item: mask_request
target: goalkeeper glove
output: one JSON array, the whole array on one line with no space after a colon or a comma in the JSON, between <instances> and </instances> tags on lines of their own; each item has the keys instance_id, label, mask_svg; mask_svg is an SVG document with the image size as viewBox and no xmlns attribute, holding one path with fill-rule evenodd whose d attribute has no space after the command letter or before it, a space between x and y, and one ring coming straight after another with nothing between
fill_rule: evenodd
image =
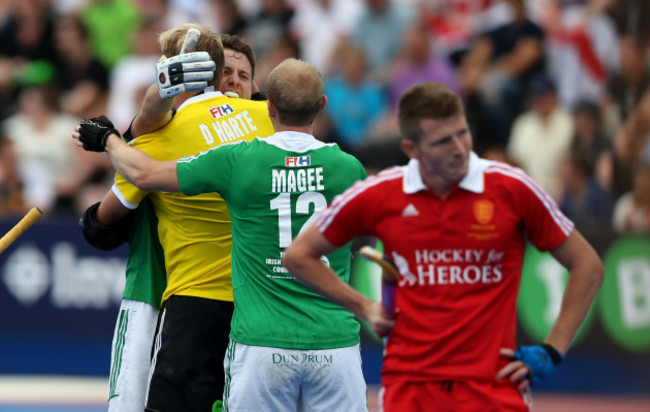
<instances>
[{"instance_id":1,"label":"goalkeeper glove","mask_svg":"<svg viewBox=\"0 0 650 412\"><path fill-rule=\"evenodd\" d=\"M103 116L86 119L80 122L80 127L79 132L80 136L79 140L83 143L84 150L89 151L101 152L105 151L106 141L111 134L116 134L119 138L120 134L115 128L113 124L107 117L102 115Z\"/></svg>"},{"instance_id":2,"label":"goalkeeper glove","mask_svg":"<svg viewBox=\"0 0 650 412\"><path fill-rule=\"evenodd\" d=\"M156 64L159 94L161 98L170 98L187 91L201 90L206 88L208 84L207 82L213 79L216 66L215 62L211 60L210 55L206 52L192 52L178 55L164 60Z\"/></svg>"},{"instance_id":3,"label":"goalkeeper glove","mask_svg":"<svg viewBox=\"0 0 650 412\"><path fill-rule=\"evenodd\" d=\"M543 342L542 344L529 346L523 346L515 351L514 359L522 361L530 370L528 378L532 384L552 373L562 361L563 357L560 352L551 345Z\"/></svg>"}]
</instances>

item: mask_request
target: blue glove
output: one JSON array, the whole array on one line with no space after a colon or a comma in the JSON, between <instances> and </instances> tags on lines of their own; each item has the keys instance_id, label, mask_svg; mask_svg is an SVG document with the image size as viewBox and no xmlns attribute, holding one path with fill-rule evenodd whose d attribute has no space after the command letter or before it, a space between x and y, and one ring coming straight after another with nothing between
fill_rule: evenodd
<instances>
[{"instance_id":1,"label":"blue glove","mask_svg":"<svg viewBox=\"0 0 650 412\"><path fill-rule=\"evenodd\" d=\"M513 359L522 361L530 370L528 378L532 384L552 373L562 361L563 358L559 351L551 345L543 342L542 344L529 346L523 346L516 350Z\"/></svg>"}]
</instances>

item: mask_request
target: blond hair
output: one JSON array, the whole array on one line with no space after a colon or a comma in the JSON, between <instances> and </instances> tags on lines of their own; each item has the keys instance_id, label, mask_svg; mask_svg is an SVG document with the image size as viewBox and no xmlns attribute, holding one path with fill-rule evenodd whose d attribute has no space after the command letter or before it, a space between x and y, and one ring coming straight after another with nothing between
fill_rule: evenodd
<instances>
[{"instance_id":1,"label":"blond hair","mask_svg":"<svg viewBox=\"0 0 650 412\"><path fill-rule=\"evenodd\" d=\"M176 27L163 32L159 37L159 43L164 56L169 57L178 55L182 47L187 31L191 28L197 29L201 34L195 50L198 51L206 51L215 63L214 78L208 84L218 89L225 63L223 46L219 37L208 28L194 23L188 23Z\"/></svg>"},{"instance_id":2,"label":"blond hair","mask_svg":"<svg viewBox=\"0 0 650 412\"><path fill-rule=\"evenodd\" d=\"M320 74L310 63L291 58L283 61L269 74L265 84L265 90L267 97L274 105L278 112L278 119L280 123L289 126L307 126L312 124L322 105L324 94L324 83Z\"/></svg>"}]
</instances>

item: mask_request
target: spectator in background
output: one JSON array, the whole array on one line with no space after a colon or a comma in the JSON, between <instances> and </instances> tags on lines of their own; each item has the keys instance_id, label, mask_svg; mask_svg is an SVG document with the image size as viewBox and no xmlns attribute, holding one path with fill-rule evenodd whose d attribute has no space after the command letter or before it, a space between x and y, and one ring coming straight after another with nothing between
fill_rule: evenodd
<instances>
[{"instance_id":1,"label":"spectator in background","mask_svg":"<svg viewBox=\"0 0 650 412\"><path fill-rule=\"evenodd\" d=\"M637 166L634 173L632 190L619 198L615 204L613 220L613 225L615 229L619 234L632 233L650 233L650 163L646 162L641 162Z\"/></svg>"},{"instance_id":2,"label":"spectator in background","mask_svg":"<svg viewBox=\"0 0 650 412\"><path fill-rule=\"evenodd\" d=\"M288 36L283 36L275 41L266 52L264 56L258 60L257 67L255 71L255 82L261 91L265 89L265 82L268 75L275 67L283 61L289 58L300 59L301 51L299 45L293 39Z\"/></svg>"},{"instance_id":3,"label":"spectator in background","mask_svg":"<svg viewBox=\"0 0 650 412\"><path fill-rule=\"evenodd\" d=\"M55 44L60 63L57 68L57 78L61 94L61 108L67 113L79 118L90 118L105 112L108 93L108 84L109 72L105 65L96 58L89 42L88 31L82 22L74 15L58 18L55 29Z\"/></svg>"},{"instance_id":4,"label":"spectator in background","mask_svg":"<svg viewBox=\"0 0 650 412\"><path fill-rule=\"evenodd\" d=\"M365 55L361 49L349 45L341 54L341 74L327 80L325 87L325 93L328 97L329 104L325 107L325 113L332 123L336 140L344 151L358 156L359 148L370 139L373 126L386 115L388 107L387 96L381 85L368 77Z\"/></svg>"},{"instance_id":5,"label":"spectator in background","mask_svg":"<svg viewBox=\"0 0 650 412\"><path fill-rule=\"evenodd\" d=\"M412 6L404 2L397 2L393 0L364 0L366 6L354 30L351 41L362 49L368 61L368 67L373 75L378 75L382 78L387 66L399 51L405 30L413 21L415 17L415 11Z\"/></svg>"},{"instance_id":6,"label":"spectator in background","mask_svg":"<svg viewBox=\"0 0 650 412\"><path fill-rule=\"evenodd\" d=\"M210 3L214 8L216 16L216 23L217 33L224 34L228 34L240 36L246 31L247 22L238 5L237 0L212 0Z\"/></svg>"},{"instance_id":7,"label":"spectator in background","mask_svg":"<svg viewBox=\"0 0 650 412\"><path fill-rule=\"evenodd\" d=\"M359 18L362 8L361 0L304 0L296 3L296 12L291 22L291 33L298 41L302 51L301 55L302 59L314 65L319 72L326 76L330 74L330 68L331 64L338 65L338 61L333 61L332 56L336 47L348 38Z\"/></svg>"},{"instance_id":8,"label":"spectator in background","mask_svg":"<svg viewBox=\"0 0 650 412\"><path fill-rule=\"evenodd\" d=\"M164 31L162 20L154 18L144 20L142 24L134 34L133 44L134 53L128 55L119 60L111 71L110 78L111 89L109 93L107 110L108 116L113 122L116 128L122 131L126 130L129 126L134 114L138 111L148 87L157 81L154 67L162 54L157 40L158 34Z\"/></svg>"},{"instance_id":9,"label":"spectator in background","mask_svg":"<svg viewBox=\"0 0 650 412\"><path fill-rule=\"evenodd\" d=\"M83 211L89 204L76 205L77 199L82 199L86 192L92 189L91 181L97 173L110 168L112 175L112 167L107 156L86 156L85 152L73 144L69 139L70 131L79 123L77 119L61 112L58 106L58 96L54 87L49 85L33 85L22 90L19 95L19 112L6 119L2 126L4 133L13 144L17 153L19 170L25 186L25 201L30 205L38 207L44 212L71 212L74 206ZM100 182L96 183L101 187L104 193L111 182ZM100 200L103 193L99 193L95 201Z\"/></svg>"},{"instance_id":10,"label":"spectator in background","mask_svg":"<svg viewBox=\"0 0 650 412\"><path fill-rule=\"evenodd\" d=\"M112 68L117 61L131 52L132 48L131 40L140 23L141 17L141 11L133 0L91 0L81 11L81 19L89 31L92 47L95 54L106 67Z\"/></svg>"},{"instance_id":11,"label":"spectator in background","mask_svg":"<svg viewBox=\"0 0 650 412\"><path fill-rule=\"evenodd\" d=\"M23 185L18 172L18 161L14 145L5 137L0 134L0 217L23 215L28 209L23 196Z\"/></svg>"},{"instance_id":12,"label":"spectator in background","mask_svg":"<svg viewBox=\"0 0 650 412\"><path fill-rule=\"evenodd\" d=\"M256 54L260 58L264 58L268 50L279 40L284 37L288 36L289 30L289 25L294 15L294 11L288 6L284 0L260 0L261 8L257 14L248 22L245 32L244 37L252 44Z\"/></svg>"},{"instance_id":13,"label":"spectator in background","mask_svg":"<svg viewBox=\"0 0 650 412\"><path fill-rule=\"evenodd\" d=\"M588 163L588 167L592 172L592 176L600 187L606 190L610 191L612 186L613 172L613 159L611 147L611 139L603 133L603 128L600 113L600 109L597 104L589 101L578 102L573 109L573 116L574 132L570 150L573 153L580 153L582 158Z\"/></svg>"},{"instance_id":14,"label":"spectator in background","mask_svg":"<svg viewBox=\"0 0 650 412\"><path fill-rule=\"evenodd\" d=\"M0 29L0 120L4 119L15 110L16 87L18 83L47 80L54 72L54 67L56 60L53 33L53 21L50 14L49 0L22 0L12 2L9 12Z\"/></svg>"},{"instance_id":15,"label":"spectator in background","mask_svg":"<svg viewBox=\"0 0 650 412\"><path fill-rule=\"evenodd\" d=\"M507 7L499 0L442 0L444 1L422 2L420 6L420 10L432 35L436 40L436 51L450 58L454 65L459 65L463 56L470 47L475 37L508 22L510 17Z\"/></svg>"},{"instance_id":16,"label":"spectator in background","mask_svg":"<svg viewBox=\"0 0 650 412\"><path fill-rule=\"evenodd\" d=\"M536 74L542 73L544 68L544 52L543 48L544 32L539 26L527 18L525 0L502 0L510 6L513 12L512 21L485 33L477 38L461 62L460 73L461 88L468 101L468 115L478 133L477 138L478 150L495 145L506 146L513 120L521 110L527 81Z\"/></svg>"},{"instance_id":17,"label":"spectator in background","mask_svg":"<svg viewBox=\"0 0 650 412\"><path fill-rule=\"evenodd\" d=\"M609 73L604 100L604 111L609 122L609 130L616 130L629 116L640 101L644 93L650 86L650 67L648 63L647 45L643 39L633 35L622 35L619 41L620 67Z\"/></svg>"},{"instance_id":18,"label":"spectator in background","mask_svg":"<svg viewBox=\"0 0 650 412\"><path fill-rule=\"evenodd\" d=\"M574 222L577 228L586 235L594 235L600 233L606 233L606 229L611 226L613 203L613 198L610 192L601 186L594 177L594 166L586 151L571 151L568 158L560 172L564 189L560 201L560 208L565 215Z\"/></svg>"},{"instance_id":19,"label":"spectator in background","mask_svg":"<svg viewBox=\"0 0 650 412\"><path fill-rule=\"evenodd\" d=\"M399 100L405 91L414 85L428 81L434 81L444 83L457 94L460 90L455 69L445 57L439 57L434 50L433 42L426 27L422 22L410 27L405 31L402 46L402 51L395 60L388 79L388 88L391 108L395 111Z\"/></svg>"},{"instance_id":20,"label":"spectator in background","mask_svg":"<svg viewBox=\"0 0 650 412\"><path fill-rule=\"evenodd\" d=\"M528 84L528 102L530 109L518 116L513 125L511 135L507 147L507 154L557 200L560 195L558 185L558 167L563 156L568 154L573 132L573 122L570 112L562 106L558 99L556 86L552 80L545 76L538 76L531 79Z\"/></svg>"},{"instance_id":21,"label":"spectator in background","mask_svg":"<svg viewBox=\"0 0 650 412\"><path fill-rule=\"evenodd\" d=\"M615 165L615 174L613 190L617 197L631 189L632 177L634 173L633 165L640 161L650 162L650 89L647 89L637 106L620 128L616 131L613 144Z\"/></svg>"},{"instance_id":22,"label":"spectator in background","mask_svg":"<svg viewBox=\"0 0 650 412\"><path fill-rule=\"evenodd\" d=\"M613 20L604 12L613 0L553 0L546 3L539 18L544 29L547 33L546 46L548 71L558 84L558 94L563 104L568 107L573 107L576 102L583 100L600 101L604 94L608 72L619 65L618 43L616 29Z\"/></svg>"}]
</instances>

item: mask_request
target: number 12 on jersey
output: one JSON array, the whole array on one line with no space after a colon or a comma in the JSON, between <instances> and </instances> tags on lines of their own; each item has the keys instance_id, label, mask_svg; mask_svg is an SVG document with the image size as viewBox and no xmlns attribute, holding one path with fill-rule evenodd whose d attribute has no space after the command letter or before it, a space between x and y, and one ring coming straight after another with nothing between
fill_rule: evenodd
<instances>
[{"instance_id":1,"label":"number 12 on jersey","mask_svg":"<svg viewBox=\"0 0 650 412\"><path fill-rule=\"evenodd\" d=\"M278 210L279 247L284 248L288 247L293 239L292 232L292 227L294 223L299 224L303 222L299 233L306 229L317 218L321 211L327 207L327 201L324 195L318 192L305 192L298 195L295 204L295 211L292 210L291 193L281 193L270 201L270 210ZM308 216L305 221L306 214Z\"/></svg>"}]
</instances>

